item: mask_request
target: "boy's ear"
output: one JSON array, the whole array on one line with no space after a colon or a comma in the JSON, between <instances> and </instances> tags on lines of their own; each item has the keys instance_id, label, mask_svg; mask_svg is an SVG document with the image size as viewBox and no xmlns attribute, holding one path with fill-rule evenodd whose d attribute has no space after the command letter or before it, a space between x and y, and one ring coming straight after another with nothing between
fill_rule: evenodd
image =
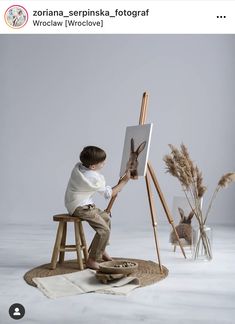
<instances>
[{"instance_id":1,"label":"boy's ear","mask_svg":"<svg viewBox=\"0 0 235 324\"><path fill-rule=\"evenodd\" d=\"M96 165L90 165L89 168L90 169L94 170L95 166Z\"/></svg>"}]
</instances>

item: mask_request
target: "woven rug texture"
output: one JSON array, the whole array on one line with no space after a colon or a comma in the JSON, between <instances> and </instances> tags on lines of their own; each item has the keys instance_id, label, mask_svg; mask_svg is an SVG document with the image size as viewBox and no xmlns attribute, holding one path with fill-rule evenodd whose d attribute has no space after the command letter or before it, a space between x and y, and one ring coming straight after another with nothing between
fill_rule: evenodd
<instances>
[{"instance_id":1,"label":"woven rug texture","mask_svg":"<svg viewBox=\"0 0 235 324\"><path fill-rule=\"evenodd\" d=\"M153 284L167 277L169 270L164 266L162 266L162 274L158 263L151 261L137 259L125 258L113 258L114 260L118 260L133 261L138 263L138 269L133 272L131 276L138 278L140 283L140 287L142 287ZM50 270L50 264L44 264L30 270L24 275L24 279L29 285L36 286L32 279L36 277L46 277L70 273L79 271L78 269L77 260L69 260L61 264L57 262L57 266L55 270Z\"/></svg>"}]
</instances>

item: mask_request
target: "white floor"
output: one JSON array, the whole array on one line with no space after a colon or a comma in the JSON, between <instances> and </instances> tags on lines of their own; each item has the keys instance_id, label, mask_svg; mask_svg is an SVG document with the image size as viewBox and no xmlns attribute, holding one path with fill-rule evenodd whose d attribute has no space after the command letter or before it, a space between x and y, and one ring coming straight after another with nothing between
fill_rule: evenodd
<instances>
[{"instance_id":1,"label":"white floor","mask_svg":"<svg viewBox=\"0 0 235 324\"><path fill-rule=\"evenodd\" d=\"M164 280L154 285L137 289L126 297L98 294L93 293L53 300L47 298L37 289L26 284L23 278L24 273L36 266L49 262L55 234L54 228L17 225L1 226L0 268L1 272L0 283L1 287L0 308L0 324L14 323L7 313L11 303L22 303L26 310L25 316L18 322L25 323L51 324L56 323L82 324L97 323L108 324L131 323L156 323L176 324L213 323L217 324L235 323L235 227L229 227L215 226L213 230L213 243L214 259L210 262L194 262L190 260L184 260L180 251L174 253L168 241L169 233L169 227L163 227L159 231L161 258L162 262L169 270L169 276ZM109 249L110 255L117 256L156 260L156 253L154 247L153 234L150 228L149 232L120 233L113 231L111 245Z\"/></svg>"}]
</instances>

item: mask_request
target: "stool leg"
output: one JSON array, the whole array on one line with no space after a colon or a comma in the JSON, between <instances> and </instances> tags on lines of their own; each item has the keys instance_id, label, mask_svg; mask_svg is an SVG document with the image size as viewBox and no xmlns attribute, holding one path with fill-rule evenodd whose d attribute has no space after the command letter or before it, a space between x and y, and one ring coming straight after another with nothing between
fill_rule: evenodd
<instances>
[{"instance_id":1,"label":"stool leg","mask_svg":"<svg viewBox=\"0 0 235 324\"><path fill-rule=\"evenodd\" d=\"M63 233L61 243L61 248L65 248L66 242L67 227L67 223L65 222L63 222ZM59 262L59 263L63 263L64 261L64 259L65 251L60 251Z\"/></svg>"},{"instance_id":2,"label":"stool leg","mask_svg":"<svg viewBox=\"0 0 235 324\"><path fill-rule=\"evenodd\" d=\"M59 222L57 233L56 239L54 247L51 261L51 265L50 267L53 271L56 267L56 264L60 248L61 244L62 237L63 233L63 222Z\"/></svg>"},{"instance_id":3,"label":"stool leg","mask_svg":"<svg viewBox=\"0 0 235 324\"><path fill-rule=\"evenodd\" d=\"M84 247L83 251L85 262L87 261L88 257L88 253L86 241L83 228L82 222L79 222L79 228L81 240L82 246Z\"/></svg>"},{"instance_id":4,"label":"stool leg","mask_svg":"<svg viewBox=\"0 0 235 324\"><path fill-rule=\"evenodd\" d=\"M79 230L79 226L78 222L75 221L74 223L75 233L76 246L77 258L78 263L80 271L81 270L85 269L84 268L83 266L82 255L81 242Z\"/></svg>"}]
</instances>

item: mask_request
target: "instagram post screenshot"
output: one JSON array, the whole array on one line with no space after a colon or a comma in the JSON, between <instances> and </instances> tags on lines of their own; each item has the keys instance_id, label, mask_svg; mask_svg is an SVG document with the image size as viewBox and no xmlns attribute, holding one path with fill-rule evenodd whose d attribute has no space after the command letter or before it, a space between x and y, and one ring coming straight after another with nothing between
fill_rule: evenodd
<instances>
[{"instance_id":1,"label":"instagram post screenshot","mask_svg":"<svg viewBox=\"0 0 235 324\"><path fill-rule=\"evenodd\" d=\"M67 1L45 0L1 0L0 5L0 141L1 146L0 175L0 324L20 323L25 324L93 324L98 322L104 324L233 324L235 316L235 116L235 1L193 0L71 0Z\"/></svg>"}]
</instances>

